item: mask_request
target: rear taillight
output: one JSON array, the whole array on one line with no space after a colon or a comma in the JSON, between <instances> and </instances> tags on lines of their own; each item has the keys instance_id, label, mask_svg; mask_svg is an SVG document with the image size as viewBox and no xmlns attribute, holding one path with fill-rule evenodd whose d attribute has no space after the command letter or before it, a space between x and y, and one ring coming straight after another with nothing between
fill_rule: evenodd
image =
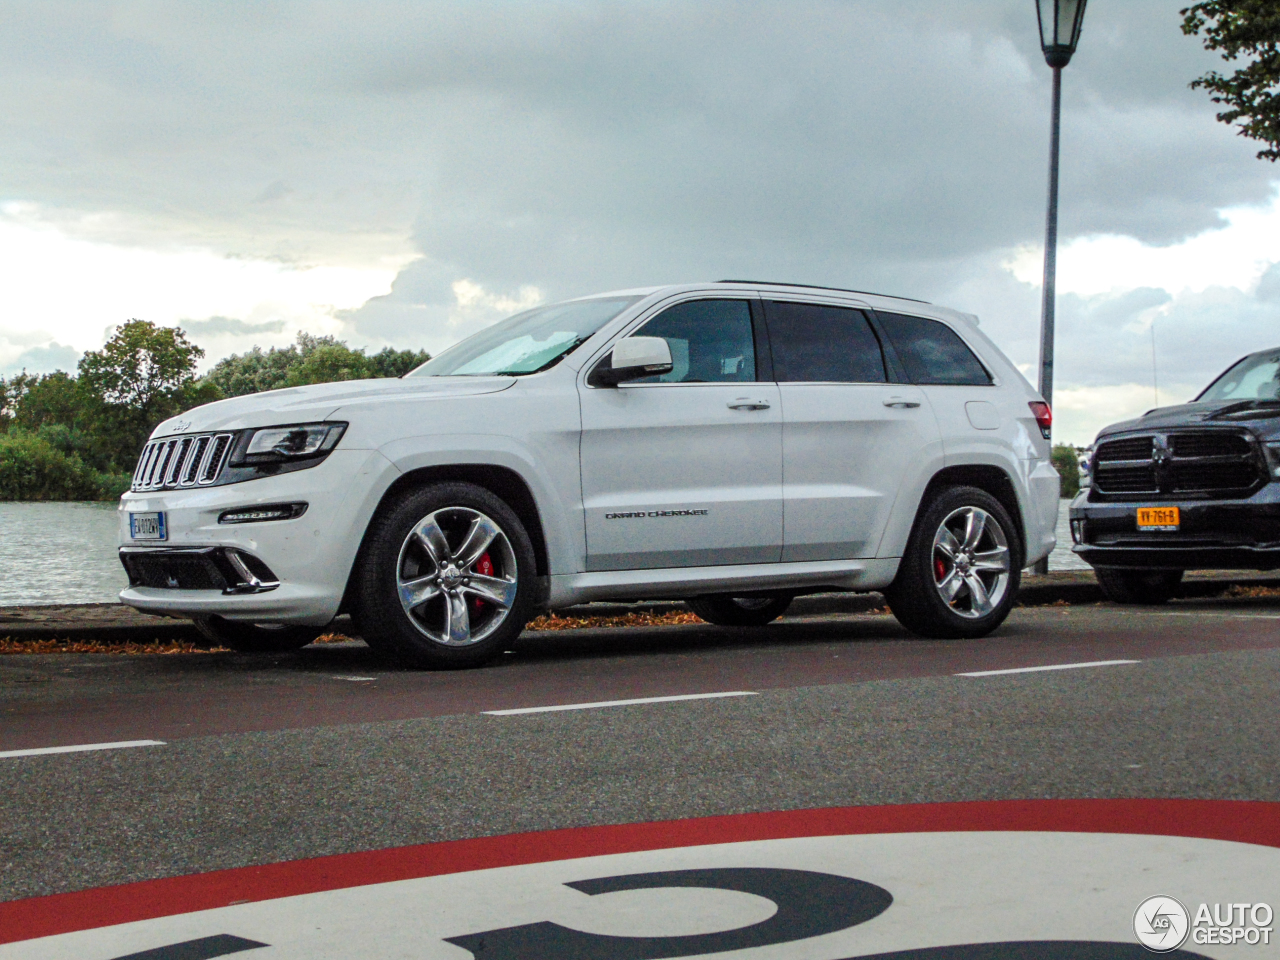
<instances>
[{"instance_id":1,"label":"rear taillight","mask_svg":"<svg viewBox=\"0 0 1280 960\"><path fill-rule=\"evenodd\" d=\"M1043 437L1047 440L1051 438L1052 416L1050 405L1042 401L1033 401L1028 404L1031 411L1039 427Z\"/></svg>"}]
</instances>

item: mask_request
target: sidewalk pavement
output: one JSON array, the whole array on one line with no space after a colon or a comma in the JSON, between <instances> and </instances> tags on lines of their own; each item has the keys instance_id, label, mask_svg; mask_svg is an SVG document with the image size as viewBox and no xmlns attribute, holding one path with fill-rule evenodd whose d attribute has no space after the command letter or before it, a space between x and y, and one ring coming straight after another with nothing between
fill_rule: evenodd
<instances>
[{"instance_id":1,"label":"sidewalk pavement","mask_svg":"<svg viewBox=\"0 0 1280 960\"><path fill-rule=\"evenodd\" d=\"M0 636L18 640L91 640L101 642L200 640L199 635L190 620L149 615L117 603L0 606ZM1080 604L1101 602L1103 598L1092 571L1057 571L1044 575L1024 575L1018 601L1023 606L1041 606L1059 603ZM1215 597L1234 585L1280 587L1280 574L1262 574L1252 571L1189 571L1179 593L1184 598ZM798 598L788 611L788 616L811 616L864 613L884 607L885 601L880 593L830 593ZM628 604L592 603L557 611L571 617L616 616L629 612L662 613L685 608L678 602L663 601ZM351 628L345 616L333 625L336 633Z\"/></svg>"}]
</instances>

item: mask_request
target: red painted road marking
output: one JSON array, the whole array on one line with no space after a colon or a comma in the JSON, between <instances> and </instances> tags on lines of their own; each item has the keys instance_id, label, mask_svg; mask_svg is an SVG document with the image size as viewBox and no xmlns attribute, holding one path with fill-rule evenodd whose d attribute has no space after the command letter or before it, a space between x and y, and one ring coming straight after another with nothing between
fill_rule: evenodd
<instances>
[{"instance_id":1,"label":"red painted road marking","mask_svg":"<svg viewBox=\"0 0 1280 960\"><path fill-rule=\"evenodd\" d=\"M438 843L269 864L0 903L0 944L276 898L478 870L595 856L750 841L844 835L986 831L1043 831L1188 837L1280 847L1280 803L1200 800L1026 800L840 808L736 815L663 822L579 828Z\"/></svg>"}]
</instances>

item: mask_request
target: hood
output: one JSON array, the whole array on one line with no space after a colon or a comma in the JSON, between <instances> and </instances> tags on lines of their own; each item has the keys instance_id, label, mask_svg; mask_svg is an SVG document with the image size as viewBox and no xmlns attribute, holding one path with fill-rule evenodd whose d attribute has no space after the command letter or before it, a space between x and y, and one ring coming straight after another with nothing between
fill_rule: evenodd
<instances>
[{"instance_id":1,"label":"hood","mask_svg":"<svg viewBox=\"0 0 1280 960\"><path fill-rule=\"evenodd\" d=\"M336 382L273 390L220 401L194 408L159 424L151 436L158 437L175 434L237 429L324 420L342 406L356 401L399 400L418 400L427 401L500 392L513 386L514 377L436 377L392 378Z\"/></svg>"},{"instance_id":2,"label":"hood","mask_svg":"<svg viewBox=\"0 0 1280 960\"><path fill-rule=\"evenodd\" d=\"M1230 424L1251 425L1261 433L1280 432L1280 400L1232 400L1195 402L1153 409L1140 417L1107 426L1098 434L1099 438L1129 431L1166 429L1185 426Z\"/></svg>"}]
</instances>

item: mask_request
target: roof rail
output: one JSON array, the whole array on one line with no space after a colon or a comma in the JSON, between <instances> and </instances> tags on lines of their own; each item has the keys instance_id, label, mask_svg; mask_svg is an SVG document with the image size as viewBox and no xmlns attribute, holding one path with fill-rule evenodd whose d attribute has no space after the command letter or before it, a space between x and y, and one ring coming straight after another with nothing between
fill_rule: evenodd
<instances>
[{"instance_id":1,"label":"roof rail","mask_svg":"<svg viewBox=\"0 0 1280 960\"><path fill-rule=\"evenodd\" d=\"M929 302L914 298L910 298L867 291L807 284L767 281L733 279L718 280L718 283L735 283L790 287L847 292L866 295L890 297L911 302L924 303Z\"/></svg>"}]
</instances>

